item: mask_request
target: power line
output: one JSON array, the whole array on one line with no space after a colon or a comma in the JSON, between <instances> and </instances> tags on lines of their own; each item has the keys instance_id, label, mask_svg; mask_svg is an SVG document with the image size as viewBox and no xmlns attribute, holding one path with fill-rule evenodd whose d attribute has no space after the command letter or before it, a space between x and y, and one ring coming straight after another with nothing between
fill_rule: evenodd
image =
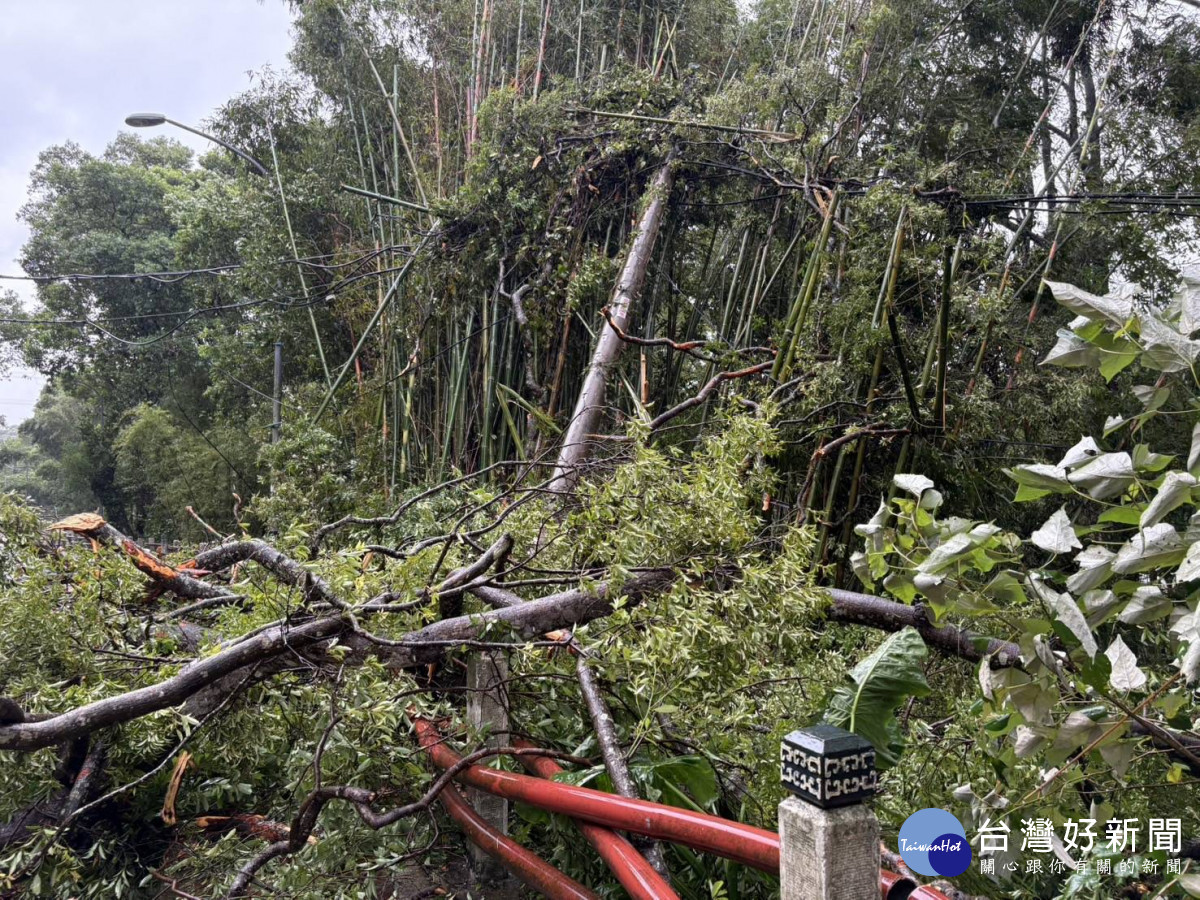
<instances>
[{"instance_id":1,"label":"power line","mask_svg":"<svg viewBox=\"0 0 1200 900\"><path fill-rule=\"evenodd\" d=\"M219 275L245 268L245 263L235 263L193 269L149 272L100 273L68 273L49 275L22 275L0 274L0 280L25 281L41 284L60 282L81 282L115 280L138 280L145 279L167 284L173 284L190 277L206 275ZM323 254L297 258L280 258L265 264L276 266L292 266L299 264L324 270L335 270L362 264L387 253L408 253L410 248L400 245L390 245L369 251L353 259L336 263L325 263L318 261L332 258L337 254Z\"/></svg>"}]
</instances>

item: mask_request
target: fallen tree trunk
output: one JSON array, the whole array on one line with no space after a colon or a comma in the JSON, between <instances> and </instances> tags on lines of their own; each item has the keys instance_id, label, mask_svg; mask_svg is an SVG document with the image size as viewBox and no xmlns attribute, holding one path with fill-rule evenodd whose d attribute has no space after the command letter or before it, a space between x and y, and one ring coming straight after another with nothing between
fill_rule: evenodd
<instances>
[{"instance_id":1,"label":"fallen tree trunk","mask_svg":"<svg viewBox=\"0 0 1200 900\"><path fill-rule=\"evenodd\" d=\"M386 665L401 667L435 661L447 651L468 642L481 640L498 626L510 629L526 639L612 614L615 600L622 595L634 604L646 595L659 592L675 580L674 572L665 569L642 573L626 580L617 592L606 584L567 591L479 615L466 615L440 621L384 645L375 644L356 629L349 614L332 615L300 624L282 623L243 640L211 656L196 660L174 676L156 684L104 699L39 721L15 723L0 727L0 750L33 750L53 745L180 704L218 679L286 652L291 653L337 637L375 653Z\"/></svg>"},{"instance_id":2,"label":"fallen tree trunk","mask_svg":"<svg viewBox=\"0 0 1200 900\"><path fill-rule=\"evenodd\" d=\"M577 675L605 766L616 794L631 799L642 799L638 793L621 748L613 718L601 694L599 685L582 652L577 658ZM660 843L641 840L639 849L653 869L664 879L671 878Z\"/></svg>"},{"instance_id":3,"label":"fallen tree trunk","mask_svg":"<svg viewBox=\"0 0 1200 900\"><path fill-rule=\"evenodd\" d=\"M640 295L657 236L659 232L674 180L673 150L657 173L648 192L649 200L643 213L609 306L608 314L615 327L602 328L561 446L550 489L568 493L576 483L580 466L585 463L590 451L590 436L596 432L603 407L608 379L624 345L619 333L626 329L632 304Z\"/></svg>"}]
</instances>

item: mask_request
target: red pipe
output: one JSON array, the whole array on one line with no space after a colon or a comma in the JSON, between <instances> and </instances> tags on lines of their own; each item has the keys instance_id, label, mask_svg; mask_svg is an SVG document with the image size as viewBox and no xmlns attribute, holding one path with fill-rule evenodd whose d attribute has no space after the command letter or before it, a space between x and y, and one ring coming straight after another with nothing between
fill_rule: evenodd
<instances>
[{"instance_id":1,"label":"red pipe","mask_svg":"<svg viewBox=\"0 0 1200 900\"><path fill-rule=\"evenodd\" d=\"M625 798L604 792L473 765L461 771L457 779L483 791L596 825L628 831L704 851L777 875L780 868L779 834L706 814L640 800ZM421 745L440 768L447 769L462 758L445 744L443 738L430 721L414 717L413 722ZM880 870L880 890L883 900L901 899L914 884L912 880ZM906 896L910 900L949 900L942 892L922 885Z\"/></svg>"},{"instance_id":2,"label":"red pipe","mask_svg":"<svg viewBox=\"0 0 1200 900\"><path fill-rule=\"evenodd\" d=\"M775 874L779 871L779 838L776 833L730 821L711 815L541 779L475 765L463 770L457 779L480 790L594 824L627 831L709 852ZM445 745L435 727L427 720L413 719L419 740L438 767L449 768L461 759L459 755Z\"/></svg>"},{"instance_id":3,"label":"red pipe","mask_svg":"<svg viewBox=\"0 0 1200 900\"><path fill-rule=\"evenodd\" d=\"M635 848L624 838L608 829L584 822L575 822L581 832L602 858L633 900L679 900L678 896L670 886ZM548 757L542 756L518 756L525 768L541 778L551 780L564 769ZM531 743L518 739L513 743L520 748L534 748Z\"/></svg>"},{"instance_id":4,"label":"red pipe","mask_svg":"<svg viewBox=\"0 0 1200 900\"><path fill-rule=\"evenodd\" d=\"M881 870L880 877L881 900L908 900L912 894L918 887L917 883L910 878L885 870Z\"/></svg>"},{"instance_id":5,"label":"red pipe","mask_svg":"<svg viewBox=\"0 0 1200 900\"><path fill-rule=\"evenodd\" d=\"M453 820L458 823L468 838L485 852L497 858L502 864L531 888L554 900L599 900L598 896L494 828L481 818L451 783L437 796Z\"/></svg>"}]
</instances>

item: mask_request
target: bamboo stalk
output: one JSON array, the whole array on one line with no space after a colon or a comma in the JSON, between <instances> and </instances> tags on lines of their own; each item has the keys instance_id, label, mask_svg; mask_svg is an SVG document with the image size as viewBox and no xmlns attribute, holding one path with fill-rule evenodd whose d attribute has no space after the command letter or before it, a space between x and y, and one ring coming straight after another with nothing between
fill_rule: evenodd
<instances>
[{"instance_id":1,"label":"bamboo stalk","mask_svg":"<svg viewBox=\"0 0 1200 900\"><path fill-rule=\"evenodd\" d=\"M944 248L943 261L943 282L938 324L938 362L935 391L934 419L938 427L945 428L945 388L948 363L948 342L951 296L952 262L952 248L948 245Z\"/></svg>"},{"instance_id":2,"label":"bamboo stalk","mask_svg":"<svg viewBox=\"0 0 1200 900\"><path fill-rule=\"evenodd\" d=\"M808 309L819 280L826 246L828 242L841 192L836 190L831 198L820 234L811 254L808 271L801 291L792 306L772 372L772 378L778 381L786 380Z\"/></svg>"}]
</instances>

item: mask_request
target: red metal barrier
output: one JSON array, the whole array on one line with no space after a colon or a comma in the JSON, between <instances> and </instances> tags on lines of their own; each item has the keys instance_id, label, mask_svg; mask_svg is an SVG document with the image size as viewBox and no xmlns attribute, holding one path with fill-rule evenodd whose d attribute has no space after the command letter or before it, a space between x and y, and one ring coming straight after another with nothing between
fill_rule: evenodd
<instances>
[{"instance_id":1,"label":"red metal barrier","mask_svg":"<svg viewBox=\"0 0 1200 900\"><path fill-rule=\"evenodd\" d=\"M629 894L635 900L679 900L678 896L666 881L654 870L643 856L625 839L611 830L584 822L576 822L581 832L598 853ZM520 756L519 760L525 768L541 778L550 780L564 769L547 756ZM532 744L522 740L515 740L514 745L524 748L533 748Z\"/></svg>"},{"instance_id":2,"label":"red metal barrier","mask_svg":"<svg viewBox=\"0 0 1200 900\"><path fill-rule=\"evenodd\" d=\"M918 886L916 882L909 878L886 870L881 870L880 888L881 892L881 900L908 900Z\"/></svg>"},{"instance_id":3,"label":"red metal barrier","mask_svg":"<svg viewBox=\"0 0 1200 900\"><path fill-rule=\"evenodd\" d=\"M500 770L471 766L460 773L458 779L480 790L601 826L620 829L709 852L772 873L779 871L779 838L775 833L701 813L619 796L600 791L548 781ZM435 727L426 720L414 719L419 740L438 767L447 768L459 761L459 755L445 745Z\"/></svg>"},{"instance_id":4,"label":"red metal barrier","mask_svg":"<svg viewBox=\"0 0 1200 900\"><path fill-rule=\"evenodd\" d=\"M778 875L780 863L779 834L706 814L508 772L474 765L460 771L458 780L489 793L606 828L623 830L705 851ZM882 869L880 875L880 900L949 900L943 893L929 886L916 887L914 881ZM421 745L440 768L447 769L462 758L444 743L441 735L429 720L414 718L413 722Z\"/></svg>"},{"instance_id":5,"label":"red metal barrier","mask_svg":"<svg viewBox=\"0 0 1200 900\"><path fill-rule=\"evenodd\" d=\"M488 854L495 857L508 869L530 887L553 900L600 900L597 895L492 827L476 813L470 805L458 792L457 788L451 783L439 795L439 800L470 840Z\"/></svg>"}]
</instances>

